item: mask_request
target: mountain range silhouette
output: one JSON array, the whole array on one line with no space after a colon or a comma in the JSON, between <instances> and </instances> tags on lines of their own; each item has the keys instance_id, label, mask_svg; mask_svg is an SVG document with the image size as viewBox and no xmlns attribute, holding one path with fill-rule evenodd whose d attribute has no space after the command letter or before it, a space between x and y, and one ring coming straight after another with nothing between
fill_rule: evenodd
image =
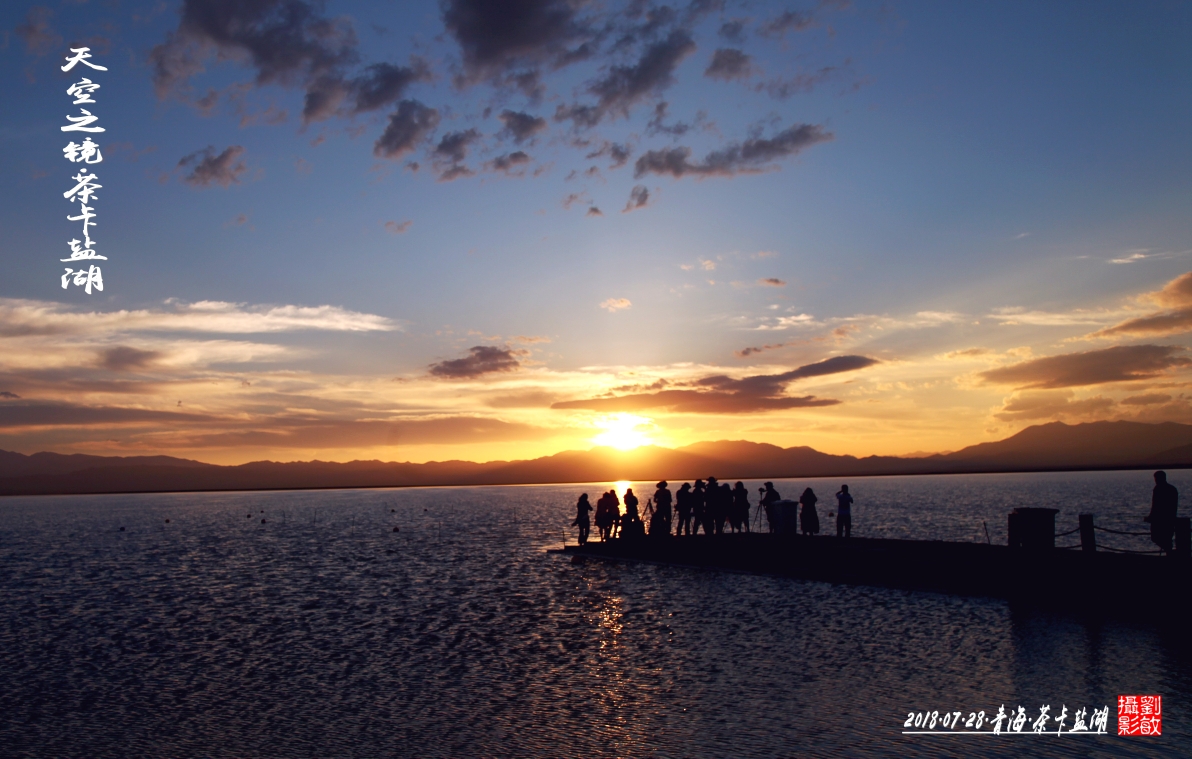
<instances>
[{"instance_id":1,"label":"mountain range silhouette","mask_svg":"<svg viewBox=\"0 0 1192 759\"><path fill-rule=\"evenodd\" d=\"M916 457L831 455L804 446L788 447L744 441L702 442L674 449L650 446L624 451L608 448L564 452L532 460L484 462L453 461L418 463L367 461L253 462L235 466L222 466L166 456L111 457L43 452L27 455L0 450L0 495L382 487L450 485L530 484L630 480L691 480L712 475L724 480L807 477L1192 467L1192 426L1170 422L1157 424L1117 421L1070 425L1058 422L1029 427L1004 440L970 446L951 453Z\"/></svg>"}]
</instances>

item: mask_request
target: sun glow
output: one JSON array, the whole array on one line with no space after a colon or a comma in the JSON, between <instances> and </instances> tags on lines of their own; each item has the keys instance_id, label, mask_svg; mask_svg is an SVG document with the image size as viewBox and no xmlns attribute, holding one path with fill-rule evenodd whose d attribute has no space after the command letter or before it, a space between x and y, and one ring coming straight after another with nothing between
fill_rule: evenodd
<instances>
[{"instance_id":1,"label":"sun glow","mask_svg":"<svg viewBox=\"0 0 1192 759\"><path fill-rule=\"evenodd\" d=\"M592 442L600 446L608 446L623 450L630 450L653 442L642 429L652 426L650 419L632 414L618 413L596 420L595 425L604 431L592 438Z\"/></svg>"}]
</instances>

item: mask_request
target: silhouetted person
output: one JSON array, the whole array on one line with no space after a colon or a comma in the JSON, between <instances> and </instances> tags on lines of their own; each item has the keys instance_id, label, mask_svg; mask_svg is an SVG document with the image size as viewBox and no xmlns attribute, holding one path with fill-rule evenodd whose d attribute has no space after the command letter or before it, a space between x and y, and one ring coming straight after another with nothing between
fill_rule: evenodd
<instances>
[{"instance_id":1,"label":"silhouetted person","mask_svg":"<svg viewBox=\"0 0 1192 759\"><path fill-rule=\"evenodd\" d=\"M613 537L613 529L618 520L619 510L614 501L615 495L610 491L603 494L597 503L596 514L596 521L601 539L605 541Z\"/></svg>"},{"instance_id":2,"label":"silhouetted person","mask_svg":"<svg viewBox=\"0 0 1192 759\"><path fill-rule=\"evenodd\" d=\"M581 546L586 544L590 530L590 519L589 514L593 509L589 502L589 495L585 493L580 496L576 507L577 511L575 520L572 524L579 528L579 536L578 541Z\"/></svg>"},{"instance_id":3,"label":"silhouetted person","mask_svg":"<svg viewBox=\"0 0 1192 759\"><path fill-rule=\"evenodd\" d=\"M722 534L723 526L726 515L721 487L717 479L712 476L706 479L707 485L705 497L705 519L707 523L705 530L705 534Z\"/></svg>"},{"instance_id":4,"label":"silhouetted person","mask_svg":"<svg viewBox=\"0 0 1192 759\"><path fill-rule=\"evenodd\" d=\"M801 526L803 535L815 535L819 533L820 527L818 513L816 508L816 504L818 500L812 489L808 486L800 497L799 501L801 505Z\"/></svg>"},{"instance_id":5,"label":"silhouetted person","mask_svg":"<svg viewBox=\"0 0 1192 759\"><path fill-rule=\"evenodd\" d=\"M627 516L633 519L639 519L640 517L638 509L639 501L633 492L632 488L627 488L623 500L625 507L625 512L623 516Z\"/></svg>"},{"instance_id":6,"label":"silhouetted person","mask_svg":"<svg viewBox=\"0 0 1192 759\"><path fill-rule=\"evenodd\" d=\"M743 483L738 480L732 490L732 510L730 514L730 522L734 532L749 531L749 494Z\"/></svg>"},{"instance_id":7,"label":"silhouetted person","mask_svg":"<svg viewBox=\"0 0 1192 759\"><path fill-rule=\"evenodd\" d=\"M668 487L668 483L664 480L657 484L653 500L656 518L659 520L660 534L664 534L669 535L673 519L672 514L672 506L673 502L671 492Z\"/></svg>"},{"instance_id":8,"label":"silhouetted person","mask_svg":"<svg viewBox=\"0 0 1192 759\"><path fill-rule=\"evenodd\" d=\"M1157 470L1154 474L1155 486L1153 490L1151 510L1145 521L1149 522L1152 541L1166 553L1170 554L1172 550L1172 544L1178 509L1178 490L1166 481L1166 472Z\"/></svg>"},{"instance_id":9,"label":"silhouetted person","mask_svg":"<svg viewBox=\"0 0 1192 759\"><path fill-rule=\"evenodd\" d=\"M772 504L782 499L772 482L764 482L764 491L761 495L761 502L766 514L769 531L774 533L775 520L772 511Z\"/></svg>"},{"instance_id":10,"label":"silhouetted person","mask_svg":"<svg viewBox=\"0 0 1192 759\"><path fill-rule=\"evenodd\" d=\"M645 536L645 530L638 509L639 501L630 487L624 495L625 512L620 516L620 537L628 539L634 539Z\"/></svg>"},{"instance_id":11,"label":"silhouetted person","mask_svg":"<svg viewBox=\"0 0 1192 759\"><path fill-rule=\"evenodd\" d=\"M849 494L847 485L842 485L840 491L835 495L838 501L837 518L837 537L851 537L851 506L853 502L853 498Z\"/></svg>"},{"instance_id":12,"label":"silhouetted person","mask_svg":"<svg viewBox=\"0 0 1192 759\"><path fill-rule=\"evenodd\" d=\"M702 526L706 535L709 534L707 527L706 513L707 509L707 499L706 486L703 480L697 480L694 485L691 497L693 521L693 534L697 534Z\"/></svg>"},{"instance_id":13,"label":"silhouetted person","mask_svg":"<svg viewBox=\"0 0 1192 759\"><path fill-rule=\"evenodd\" d=\"M676 527L676 537L685 534L691 536L692 495L690 483L684 483L675 494L675 508L677 512L678 520Z\"/></svg>"}]
</instances>

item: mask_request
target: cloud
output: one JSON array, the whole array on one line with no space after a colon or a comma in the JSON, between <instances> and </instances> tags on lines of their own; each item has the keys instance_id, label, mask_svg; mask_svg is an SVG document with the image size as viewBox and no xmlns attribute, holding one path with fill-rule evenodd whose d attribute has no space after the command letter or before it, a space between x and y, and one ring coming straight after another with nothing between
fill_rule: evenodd
<instances>
[{"instance_id":1,"label":"cloud","mask_svg":"<svg viewBox=\"0 0 1192 759\"><path fill-rule=\"evenodd\" d=\"M349 116L379 110L399 100L412 83L431 80L431 73L425 61L414 57L411 66L405 67L387 63L369 65L360 76L347 79L337 73L318 77L307 84L303 110L303 123L308 124L324 120L334 115Z\"/></svg>"},{"instance_id":2,"label":"cloud","mask_svg":"<svg viewBox=\"0 0 1192 759\"><path fill-rule=\"evenodd\" d=\"M209 421L211 417L204 415L162 411L140 408L131 408L104 406L89 406L64 402L25 401L0 405L0 428L12 428L54 426L76 427L98 425L112 425L156 422L174 425Z\"/></svg>"},{"instance_id":3,"label":"cloud","mask_svg":"<svg viewBox=\"0 0 1192 759\"><path fill-rule=\"evenodd\" d=\"M793 155L812 145L834 139L834 134L825 131L818 125L800 124L789 128L769 139L752 138L708 154L702 163L692 163L688 160L692 150L686 147L647 151L635 163L635 179L649 174L670 175L676 179L690 174L697 177L718 176L732 176L738 173L749 173L767 170L766 164L777 159Z\"/></svg>"},{"instance_id":4,"label":"cloud","mask_svg":"<svg viewBox=\"0 0 1192 759\"><path fill-rule=\"evenodd\" d=\"M841 401L810 396L795 397L784 395L786 385L797 380L857 370L879 363L876 359L860 356L838 356L775 375L758 375L735 379L722 375L705 377L689 383L698 389L670 389L653 392L553 403L553 409L580 409L603 412L635 411L653 408L665 408L675 413L750 413L764 411L837 405Z\"/></svg>"},{"instance_id":5,"label":"cloud","mask_svg":"<svg viewBox=\"0 0 1192 759\"><path fill-rule=\"evenodd\" d=\"M463 358L445 361L433 364L429 367L429 372L432 376L444 379L470 379L488 374L514 371L521 365L516 356L523 352L495 346L475 346L469 349L469 355Z\"/></svg>"},{"instance_id":6,"label":"cloud","mask_svg":"<svg viewBox=\"0 0 1192 759\"><path fill-rule=\"evenodd\" d=\"M585 216L594 217L598 217L604 215L602 211L596 206L591 206L586 212Z\"/></svg>"},{"instance_id":7,"label":"cloud","mask_svg":"<svg viewBox=\"0 0 1192 759\"><path fill-rule=\"evenodd\" d=\"M1117 346L1106 349L1041 358L982 372L977 375L984 383L1016 385L1024 389L1051 389L1148 379L1156 377L1171 369L1192 364L1192 360L1175 355L1183 348L1172 346L1137 345L1133 346Z\"/></svg>"},{"instance_id":8,"label":"cloud","mask_svg":"<svg viewBox=\"0 0 1192 759\"><path fill-rule=\"evenodd\" d=\"M577 203L590 203L586 192L580 192L578 193L569 193L562 201L562 205L564 209L570 209L571 206Z\"/></svg>"},{"instance_id":9,"label":"cloud","mask_svg":"<svg viewBox=\"0 0 1192 759\"><path fill-rule=\"evenodd\" d=\"M1002 409L992 416L1002 421L1012 422L1077 417L1103 416L1115 405L1113 400L1102 396L1073 401L1074 393L1070 391L1058 392L1052 391L1018 393L1005 401Z\"/></svg>"},{"instance_id":10,"label":"cloud","mask_svg":"<svg viewBox=\"0 0 1192 759\"><path fill-rule=\"evenodd\" d=\"M346 310L335 306L249 306L245 304L214 301L190 303L167 301L164 308L97 312L55 302L0 298L0 337L139 332L199 332L244 334L312 330L360 332L399 330L399 325L385 317Z\"/></svg>"},{"instance_id":11,"label":"cloud","mask_svg":"<svg viewBox=\"0 0 1192 759\"><path fill-rule=\"evenodd\" d=\"M391 220L384 222L384 228L389 232L396 235L404 233L409 230L412 225L412 220L407 220L400 223Z\"/></svg>"},{"instance_id":12,"label":"cloud","mask_svg":"<svg viewBox=\"0 0 1192 759\"><path fill-rule=\"evenodd\" d=\"M50 27L50 20L55 13L50 9L42 6L33 6L28 10L23 23L17 25L14 30L16 36L24 42L28 52L40 56L50 53L62 45L63 38Z\"/></svg>"},{"instance_id":13,"label":"cloud","mask_svg":"<svg viewBox=\"0 0 1192 759\"><path fill-rule=\"evenodd\" d=\"M521 0L503 3L489 0L445 0L442 4L444 24L461 49L466 75L461 82L468 83L486 79L496 84L516 87L532 97L538 94L538 66L549 63L556 68L591 55L591 46L587 43L593 32L575 11L583 5L569 0Z\"/></svg>"},{"instance_id":14,"label":"cloud","mask_svg":"<svg viewBox=\"0 0 1192 759\"><path fill-rule=\"evenodd\" d=\"M731 48L721 48L716 50L710 63L704 72L705 77L727 81L747 79L754 73L751 57L740 50Z\"/></svg>"},{"instance_id":15,"label":"cloud","mask_svg":"<svg viewBox=\"0 0 1192 759\"><path fill-rule=\"evenodd\" d=\"M389 117L389 121L383 133L374 144L374 155L381 158L396 159L415 148L417 144L438 126L440 116L437 110L426 106L417 100L403 100Z\"/></svg>"},{"instance_id":16,"label":"cloud","mask_svg":"<svg viewBox=\"0 0 1192 759\"><path fill-rule=\"evenodd\" d=\"M524 170L518 170L518 167L522 167L531 162L531 157L523 151L515 151L515 152L499 156L490 161L486 165L490 171L499 171L512 176L520 176L524 175Z\"/></svg>"},{"instance_id":17,"label":"cloud","mask_svg":"<svg viewBox=\"0 0 1192 759\"><path fill-rule=\"evenodd\" d=\"M677 122L669 125L664 122L668 115L669 103L663 100L655 106L654 116L647 124L646 131L647 135L668 134L674 137L682 136L692 129L692 125L684 122ZM701 124L706 117L703 111L697 113L696 124Z\"/></svg>"},{"instance_id":18,"label":"cloud","mask_svg":"<svg viewBox=\"0 0 1192 759\"><path fill-rule=\"evenodd\" d=\"M1114 258L1108 260L1108 263L1119 265L1133 263L1162 255L1163 254L1154 254L1149 252L1150 249L1136 249L1128 252L1124 255Z\"/></svg>"},{"instance_id":19,"label":"cloud","mask_svg":"<svg viewBox=\"0 0 1192 759\"><path fill-rule=\"evenodd\" d=\"M1129 406L1143 406L1164 403L1172 400L1172 396L1165 394L1154 393L1152 394L1144 394L1125 398L1119 403Z\"/></svg>"},{"instance_id":20,"label":"cloud","mask_svg":"<svg viewBox=\"0 0 1192 759\"><path fill-rule=\"evenodd\" d=\"M649 192L647 187L643 185L637 185L632 188L628 202L622 212L627 213L637 209L646 207L649 201Z\"/></svg>"},{"instance_id":21,"label":"cloud","mask_svg":"<svg viewBox=\"0 0 1192 759\"><path fill-rule=\"evenodd\" d=\"M778 78L755 85L754 90L758 92L764 92L776 99L786 99L795 94L806 93L813 91L815 87L827 81L837 74L839 67L833 66L823 67L812 73L800 73L788 78Z\"/></svg>"},{"instance_id":22,"label":"cloud","mask_svg":"<svg viewBox=\"0 0 1192 759\"><path fill-rule=\"evenodd\" d=\"M547 129L547 122L545 118L534 116L528 113L505 110L498 117L502 122L504 127L500 134L512 138L515 143L520 145L528 141L532 142L535 135Z\"/></svg>"},{"instance_id":23,"label":"cloud","mask_svg":"<svg viewBox=\"0 0 1192 759\"><path fill-rule=\"evenodd\" d=\"M1130 319L1088 335L1091 338L1102 338L1123 335L1139 335L1158 336L1179 334L1192 331L1192 272L1188 272L1168 282L1161 290L1143 295L1144 299L1148 300L1168 309L1142 317Z\"/></svg>"},{"instance_id":24,"label":"cloud","mask_svg":"<svg viewBox=\"0 0 1192 759\"><path fill-rule=\"evenodd\" d=\"M480 138L480 133L474 129L458 132L451 132L444 135L434 150L435 155L453 162L459 162L465 159L469 146Z\"/></svg>"},{"instance_id":25,"label":"cloud","mask_svg":"<svg viewBox=\"0 0 1192 759\"><path fill-rule=\"evenodd\" d=\"M612 142L605 142L601 148L596 151L587 154L585 157L590 160L599 157L607 155L612 162L609 168L614 169L621 167L628 161L632 154L632 149L630 146Z\"/></svg>"},{"instance_id":26,"label":"cloud","mask_svg":"<svg viewBox=\"0 0 1192 759\"><path fill-rule=\"evenodd\" d=\"M13 400L21 398L20 396L14 393L7 391L0 391L0 399Z\"/></svg>"},{"instance_id":27,"label":"cloud","mask_svg":"<svg viewBox=\"0 0 1192 759\"><path fill-rule=\"evenodd\" d=\"M178 163L179 168L192 167L190 173L184 176L184 181L196 187L207 187L214 183L226 188L235 183L239 183L241 176L247 171L247 167L241 158L246 151L243 146L230 146L217 155L213 146L195 152L181 159Z\"/></svg>"},{"instance_id":28,"label":"cloud","mask_svg":"<svg viewBox=\"0 0 1192 759\"><path fill-rule=\"evenodd\" d=\"M117 346L101 352L98 363L100 367L113 371L126 371L146 368L163 356L160 352L151 350L143 350L127 346Z\"/></svg>"},{"instance_id":29,"label":"cloud","mask_svg":"<svg viewBox=\"0 0 1192 759\"><path fill-rule=\"evenodd\" d=\"M760 279L758 280L758 284L760 285L776 287L784 287L787 283L780 279L773 277Z\"/></svg>"},{"instance_id":30,"label":"cloud","mask_svg":"<svg viewBox=\"0 0 1192 759\"><path fill-rule=\"evenodd\" d=\"M559 398L558 394L540 390L528 390L520 392L491 397L485 401L486 405L493 408L547 408Z\"/></svg>"},{"instance_id":31,"label":"cloud","mask_svg":"<svg viewBox=\"0 0 1192 759\"><path fill-rule=\"evenodd\" d=\"M599 307L607 310L611 313L621 310L629 309L632 305L631 301L625 298L609 298L599 304Z\"/></svg>"},{"instance_id":32,"label":"cloud","mask_svg":"<svg viewBox=\"0 0 1192 759\"><path fill-rule=\"evenodd\" d=\"M723 23L717 32L719 36L729 42L740 43L744 42L744 24L742 20L734 19Z\"/></svg>"},{"instance_id":33,"label":"cloud","mask_svg":"<svg viewBox=\"0 0 1192 759\"><path fill-rule=\"evenodd\" d=\"M387 446L447 445L542 440L555 434L550 429L492 418L466 415L398 420L370 419L335 419L279 414L266 418L225 424L226 429L217 432L180 435L168 441L175 449L256 447L326 449L330 447L358 449L362 447ZM153 444L161 444L156 436Z\"/></svg>"},{"instance_id":34,"label":"cloud","mask_svg":"<svg viewBox=\"0 0 1192 759\"><path fill-rule=\"evenodd\" d=\"M223 228L227 228L239 226L244 226L248 221L248 215L241 213L236 215L236 216L222 225Z\"/></svg>"},{"instance_id":35,"label":"cloud","mask_svg":"<svg viewBox=\"0 0 1192 759\"><path fill-rule=\"evenodd\" d=\"M354 76L347 72L359 63L358 40L349 20L328 18L321 13L322 4L297 0L260 0L250 3L223 2L219 0L184 0L179 27L149 53L155 89L159 99L187 92L190 78L204 70L207 59L246 61L255 71L256 86L273 84L304 89L303 121L306 125L336 115L354 115L384 108L399 100L412 84L433 78L426 62L414 56L407 67L385 62L370 65ZM206 113L214 106L214 90L194 103Z\"/></svg>"},{"instance_id":36,"label":"cloud","mask_svg":"<svg viewBox=\"0 0 1192 759\"><path fill-rule=\"evenodd\" d=\"M971 358L990 354L992 351L986 348L973 348L958 350L944 354L944 358L952 359L963 358Z\"/></svg>"},{"instance_id":37,"label":"cloud","mask_svg":"<svg viewBox=\"0 0 1192 759\"><path fill-rule=\"evenodd\" d=\"M343 69L358 61L356 36L351 24L343 19L330 19L320 13L321 5L297 0L259 0L255 2L226 2L222 0L184 0L177 29L169 33L165 42L153 48L149 55L155 89L160 99L185 90L192 76L204 70L204 62L210 58L246 61L256 70L256 85L304 86L315 101L326 98L331 90L344 90Z\"/></svg>"},{"instance_id":38,"label":"cloud","mask_svg":"<svg viewBox=\"0 0 1192 759\"><path fill-rule=\"evenodd\" d=\"M752 346L733 352L737 357L745 358L760 353L785 347L784 343L768 344L761 346Z\"/></svg>"},{"instance_id":39,"label":"cloud","mask_svg":"<svg viewBox=\"0 0 1192 759\"><path fill-rule=\"evenodd\" d=\"M649 45L635 64L631 66L612 65L605 76L589 85L588 91L598 97L596 105L557 106L555 121L571 120L577 127L586 128L594 126L607 117L628 116L630 108L643 99L664 89L674 82L673 72L680 62L695 50L695 44L686 30L676 29L665 39Z\"/></svg>"},{"instance_id":40,"label":"cloud","mask_svg":"<svg viewBox=\"0 0 1192 759\"><path fill-rule=\"evenodd\" d=\"M767 37L780 37L791 31L802 31L814 25L814 19L812 14L788 10L759 26L758 33Z\"/></svg>"}]
</instances>

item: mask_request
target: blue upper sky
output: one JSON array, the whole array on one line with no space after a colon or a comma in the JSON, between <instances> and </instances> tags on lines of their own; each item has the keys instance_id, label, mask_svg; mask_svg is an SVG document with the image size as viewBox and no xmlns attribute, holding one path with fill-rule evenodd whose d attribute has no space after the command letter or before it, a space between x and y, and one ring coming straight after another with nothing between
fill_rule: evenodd
<instances>
[{"instance_id":1,"label":"blue upper sky","mask_svg":"<svg viewBox=\"0 0 1192 759\"><path fill-rule=\"evenodd\" d=\"M1047 419L1184 418L1182 331L1089 334L1176 304L1155 293L1192 267L1192 3L675 2L367 2L95 1L5 5L0 158L0 339L11 340L0 383L16 416L0 417L0 448L116 451L164 448L215 460L377 451L377 458L475 457L550 452L618 424L664 444L736 436L861 454L956 447ZM68 240L79 235L63 195L80 166L63 159L65 117L78 111L64 90L85 74L100 84L91 107L102 127L95 230L105 290L60 287ZM833 403L694 411L679 404L619 405L616 419L583 399L641 393L660 380L701 392L742 392L707 378L771 376L843 355L870 358L864 368L816 374L836 384L776 389L767 399L811 397ZM329 445L259 436L297 414L336 426L367 421L429 429L447 419L479 420L472 433L433 433L401 455L382 442ZM1157 365L1094 381L999 383L996 368L1118 348L1167 350ZM59 71L69 48L84 45L107 71ZM76 408L100 414L96 422L49 423ZM223 383L263 389L235 398L210 389ZM168 438L161 425L191 427L184 439ZM297 313L266 326L235 321ZM191 324L185 318L218 312L228 319ZM119 322L119 313L145 314L135 326Z\"/></svg>"}]
</instances>

